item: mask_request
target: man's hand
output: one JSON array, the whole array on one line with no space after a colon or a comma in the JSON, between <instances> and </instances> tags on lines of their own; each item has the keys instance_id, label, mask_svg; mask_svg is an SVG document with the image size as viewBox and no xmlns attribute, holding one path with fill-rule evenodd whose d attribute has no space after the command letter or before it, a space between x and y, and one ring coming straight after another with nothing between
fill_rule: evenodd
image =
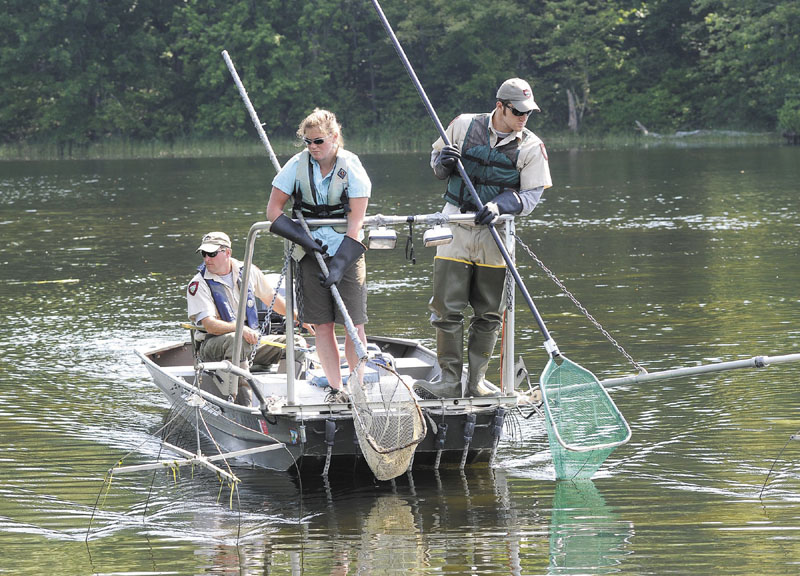
<instances>
[{"instance_id":1,"label":"man's hand","mask_svg":"<svg viewBox=\"0 0 800 576\"><path fill-rule=\"evenodd\" d=\"M258 345L260 340L260 332L246 326L243 329L243 337L245 341L249 344L254 345Z\"/></svg>"},{"instance_id":2,"label":"man's hand","mask_svg":"<svg viewBox=\"0 0 800 576\"><path fill-rule=\"evenodd\" d=\"M475 223L481 225L487 225L496 221L500 213L496 203L489 201L483 207L475 216Z\"/></svg>"},{"instance_id":3,"label":"man's hand","mask_svg":"<svg viewBox=\"0 0 800 576\"><path fill-rule=\"evenodd\" d=\"M449 144L444 146L440 152L438 163L451 172L456 168L457 161L461 159L460 151L458 146L454 144Z\"/></svg>"},{"instance_id":4,"label":"man's hand","mask_svg":"<svg viewBox=\"0 0 800 576\"><path fill-rule=\"evenodd\" d=\"M475 216L475 223L481 225L487 225L495 222L500 214L519 214L522 210L523 206L518 194L513 191L506 191L495 197L493 201L487 202L484 206Z\"/></svg>"}]
</instances>

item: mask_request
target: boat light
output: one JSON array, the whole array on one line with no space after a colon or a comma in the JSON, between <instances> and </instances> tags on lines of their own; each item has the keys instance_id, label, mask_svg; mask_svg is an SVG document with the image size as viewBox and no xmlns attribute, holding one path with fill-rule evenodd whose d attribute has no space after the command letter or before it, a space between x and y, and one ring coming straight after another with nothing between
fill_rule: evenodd
<instances>
[{"instance_id":1,"label":"boat light","mask_svg":"<svg viewBox=\"0 0 800 576\"><path fill-rule=\"evenodd\" d=\"M396 231L392 229L387 229L384 225L370 231L368 245L369 249L374 249L383 250L394 249L396 245L397 237Z\"/></svg>"},{"instance_id":2,"label":"boat light","mask_svg":"<svg viewBox=\"0 0 800 576\"><path fill-rule=\"evenodd\" d=\"M450 243L453 239L453 234L449 227L437 225L432 228L427 230L426 230L423 236L423 243L425 247L431 247Z\"/></svg>"}]
</instances>

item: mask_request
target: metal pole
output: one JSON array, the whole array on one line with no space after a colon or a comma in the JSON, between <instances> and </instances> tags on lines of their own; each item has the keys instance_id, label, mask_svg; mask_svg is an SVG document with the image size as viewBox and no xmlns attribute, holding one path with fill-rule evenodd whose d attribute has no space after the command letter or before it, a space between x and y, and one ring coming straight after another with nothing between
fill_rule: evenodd
<instances>
[{"instance_id":1,"label":"metal pole","mask_svg":"<svg viewBox=\"0 0 800 576\"><path fill-rule=\"evenodd\" d=\"M668 370L624 377L606 379L599 382L605 387L609 387L635 383L643 383L683 377L738 369L755 368L764 368L771 364L779 364L800 361L800 354L791 354L778 356L756 356L749 359L724 362Z\"/></svg>"}]
</instances>

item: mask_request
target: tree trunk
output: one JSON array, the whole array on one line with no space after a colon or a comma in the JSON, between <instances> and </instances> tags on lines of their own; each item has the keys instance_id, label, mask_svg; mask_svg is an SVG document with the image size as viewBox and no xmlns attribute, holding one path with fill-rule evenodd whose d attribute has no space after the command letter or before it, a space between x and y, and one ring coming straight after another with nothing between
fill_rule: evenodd
<instances>
[{"instance_id":1,"label":"tree trunk","mask_svg":"<svg viewBox=\"0 0 800 576\"><path fill-rule=\"evenodd\" d=\"M579 122L578 103L577 98L574 92L571 88L567 88L567 94L569 115L568 122L568 128L572 133L577 133L579 129Z\"/></svg>"}]
</instances>

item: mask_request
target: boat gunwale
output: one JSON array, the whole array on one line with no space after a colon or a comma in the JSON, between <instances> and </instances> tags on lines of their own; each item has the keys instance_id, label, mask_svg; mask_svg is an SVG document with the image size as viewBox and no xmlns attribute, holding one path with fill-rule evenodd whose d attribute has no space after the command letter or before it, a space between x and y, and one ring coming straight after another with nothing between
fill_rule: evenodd
<instances>
[{"instance_id":1,"label":"boat gunwale","mask_svg":"<svg viewBox=\"0 0 800 576\"><path fill-rule=\"evenodd\" d=\"M190 393L194 393L211 403L226 409L262 417L260 407L248 407L236 404L192 384L158 364L151 356L167 352L179 347L190 346L191 343L175 341L151 350L135 349L134 352L143 362L170 379L174 383ZM519 405L519 398L515 396L449 398L433 399L417 399L417 403L424 409L436 414L444 412L450 413L479 411L504 405ZM352 415L352 409L345 403L323 404L282 404L276 409L267 407L268 414L275 416L299 415L304 419L319 417L330 417L334 415ZM173 365L168 368L184 368L184 372L194 372L194 365ZM403 344L405 340L391 337L392 342ZM381 402L375 402L374 406L382 406Z\"/></svg>"}]
</instances>

